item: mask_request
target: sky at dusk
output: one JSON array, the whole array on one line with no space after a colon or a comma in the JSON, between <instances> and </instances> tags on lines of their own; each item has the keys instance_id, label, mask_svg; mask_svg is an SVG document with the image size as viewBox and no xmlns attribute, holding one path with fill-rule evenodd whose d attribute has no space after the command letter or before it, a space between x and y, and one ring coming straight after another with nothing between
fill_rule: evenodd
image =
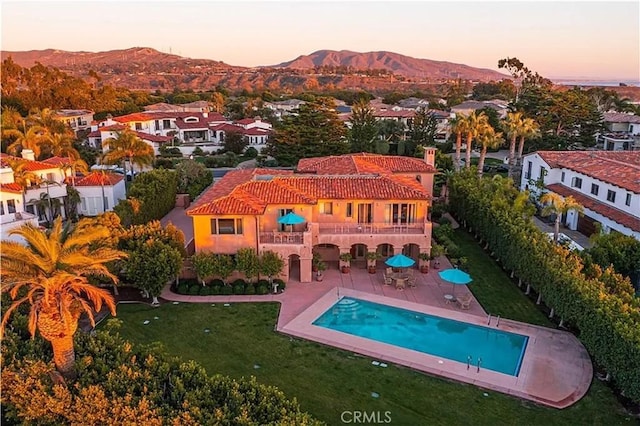
<instances>
[{"instance_id":1,"label":"sky at dusk","mask_svg":"<svg viewBox=\"0 0 640 426\"><path fill-rule=\"evenodd\" d=\"M50 48L75 51L100 51L136 47L147 47L188 57L220 60L233 65L249 66L277 64L320 49L347 50L362 52L384 50L415 57L459 63L497 70L497 60L516 56L531 69L548 78L571 78L640 80L640 2L546 1L531 2L391 1L332 2L326 1L237 1L233 2L155 1L122 2L112 1L3 1L1 6L2 50L37 50Z\"/></svg>"}]
</instances>

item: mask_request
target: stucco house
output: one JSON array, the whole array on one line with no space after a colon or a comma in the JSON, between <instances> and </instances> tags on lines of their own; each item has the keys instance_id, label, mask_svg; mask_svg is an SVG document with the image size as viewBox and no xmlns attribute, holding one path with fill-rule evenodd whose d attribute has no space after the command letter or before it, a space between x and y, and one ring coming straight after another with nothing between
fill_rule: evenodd
<instances>
[{"instance_id":1,"label":"stucco house","mask_svg":"<svg viewBox=\"0 0 640 426\"><path fill-rule=\"evenodd\" d=\"M575 211L571 211L561 220L569 229L577 230L588 236L596 231L596 224L600 225L605 233L615 231L640 239L640 151L540 151L524 156L522 176L520 184L521 189L537 190L532 181L542 180L545 190L554 192L563 197L572 196L584 207L584 215L578 215Z\"/></svg>"},{"instance_id":2,"label":"stucco house","mask_svg":"<svg viewBox=\"0 0 640 426\"><path fill-rule=\"evenodd\" d=\"M355 154L304 159L299 162L296 171L253 169L231 171L196 200L187 212L193 221L195 250L235 255L239 248L253 248L260 252L270 250L280 254L285 260L284 277L309 282L312 278L312 256L317 252L325 262L338 262L341 253L350 253L355 261L365 260L367 252L377 251L383 259L401 252L416 259L420 253L430 253L432 223L428 220L435 170L435 148L425 148L425 159L367 154ZM304 224L289 226L280 225L277 219L292 211L306 219Z\"/></svg>"}]
</instances>

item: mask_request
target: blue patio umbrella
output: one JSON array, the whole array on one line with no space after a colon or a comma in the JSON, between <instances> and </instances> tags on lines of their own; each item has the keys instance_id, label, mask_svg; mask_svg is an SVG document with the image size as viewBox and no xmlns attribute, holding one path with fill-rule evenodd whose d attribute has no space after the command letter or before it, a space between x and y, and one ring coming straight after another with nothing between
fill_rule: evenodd
<instances>
[{"instance_id":1,"label":"blue patio umbrella","mask_svg":"<svg viewBox=\"0 0 640 426\"><path fill-rule=\"evenodd\" d=\"M407 268L412 266L416 263L414 260L402 254L398 254L389 258L385 261L386 265L395 268Z\"/></svg>"},{"instance_id":2,"label":"blue patio umbrella","mask_svg":"<svg viewBox=\"0 0 640 426\"><path fill-rule=\"evenodd\" d=\"M290 212L283 216L278 219L278 223L286 225L294 225L306 222L305 218L293 212Z\"/></svg>"},{"instance_id":3,"label":"blue patio umbrella","mask_svg":"<svg viewBox=\"0 0 640 426\"><path fill-rule=\"evenodd\" d=\"M457 268L453 268L438 272L440 277L440 278L448 282L452 283L453 287L453 297L455 294L455 285L466 285L473 281L469 274Z\"/></svg>"}]
</instances>

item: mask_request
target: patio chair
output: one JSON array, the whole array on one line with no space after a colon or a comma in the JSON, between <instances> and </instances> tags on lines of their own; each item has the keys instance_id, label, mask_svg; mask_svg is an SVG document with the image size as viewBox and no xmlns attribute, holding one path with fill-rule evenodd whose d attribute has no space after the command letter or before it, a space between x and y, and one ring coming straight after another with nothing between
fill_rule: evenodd
<instances>
[{"instance_id":1,"label":"patio chair","mask_svg":"<svg viewBox=\"0 0 640 426\"><path fill-rule=\"evenodd\" d=\"M461 309L465 310L469 309L470 304L473 298L472 294L467 294L459 298L457 298L457 303L460 307Z\"/></svg>"},{"instance_id":2,"label":"patio chair","mask_svg":"<svg viewBox=\"0 0 640 426\"><path fill-rule=\"evenodd\" d=\"M387 273L383 272L383 275L384 285L391 285L393 284L393 280L392 279Z\"/></svg>"},{"instance_id":3,"label":"patio chair","mask_svg":"<svg viewBox=\"0 0 640 426\"><path fill-rule=\"evenodd\" d=\"M407 283L409 287L416 287L416 278L412 275L414 274L410 274L407 280Z\"/></svg>"}]
</instances>

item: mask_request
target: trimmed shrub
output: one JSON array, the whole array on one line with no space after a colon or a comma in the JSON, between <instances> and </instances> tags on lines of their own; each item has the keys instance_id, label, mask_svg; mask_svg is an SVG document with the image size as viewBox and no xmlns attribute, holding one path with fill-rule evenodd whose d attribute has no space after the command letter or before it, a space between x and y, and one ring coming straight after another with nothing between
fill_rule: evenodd
<instances>
[{"instance_id":1,"label":"trimmed shrub","mask_svg":"<svg viewBox=\"0 0 640 426\"><path fill-rule=\"evenodd\" d=\"M216 285L211 287L211 295L220 295L221 293L222 286L218 285Z\"/></svg>"},{"instance_id":2,"label":"trimmed shrub","mask_svg":"<svg viewBox=\"0 0 640 426\"><path fill-rule=\"evenodd\" d=\"M263 285L258 285L256 289L256 293L260 295L264 295L268 294L268 287Z\"/></svg>"},{"instance_id":3,"label":"trimmed shrub","mask_svg":"<svg viewBox=\"0 0 640 426\"><path fill-rule=\"evenodd\" d=\"M221 288L221 294L224 295L232 295L233 293L233 287L231 286L226 285L222 287Z\"/></svg>"},{"instance_id":4,"label":"trimmed shrub","mask_svg":"<svg viewBox=\"0 0 640 426\"><path fill-rule=\"evenodd\" d=\"M258 281L257 286L264 286L268 288L270 287L270 284L268 280L262 279Z\"/></svg>"},{"instance_id":5,"label":"trimmed shrub","mask_svg":"<svg viewBox=\"0 0 640 426\"><path fill-rule=\"evenodd\" d=\"M188 284L184 283L182 283L178 285L176 289L176 293L184 295L188 293L189 288L190 288Z\"/></svg>"},{"instance_id":6,"label":"trimmed shrub","mask_svg":"<svg viewBox=\"0 0 640 426\"><path fill-rule=\"evenodd\" d=\"M242 284L238 283L233 286L233 294L237 295L241 295L245 294L245 284Z\"/></svg>"},{"instance_id":7,"label":"trimmed shrub","mask_svg":"<svg viewBox=\"0 0 640 426\"><path fill-rule=\"evenodd\" d=\"M256 293L256 289L255 285L251 283L247 283L245 290L245 294L248 295L255 295Z\"/></svg>"},{"instance_id":8,"label":"trimmed shrub","mask_svg":"<svg viewBox=\"0 0 640 426\"><path fill-rule=\"evenodd\" d=\"M202 296L207 296L211 294L211 287L207 286L202 286L200 289L199 294Z\"/></svg>"},{"instance_id":9,"label":"trimmed shrub","mask_svg":"<svg viewBox=\"0 0 640 426\"><path fill-rule=\"evenodd\" d=\"M238 285L246 286L246 281L242 279L237 279L233 281L231 285L234 287Z\"/></svg>"},{"instance_id":10,"label":"trimmed shrub","mask_svg":"<svg viewBox=\"0 0 640 426\"><path fill-rule=\"evenodd\" d=\"M201 290L202 286L198 284L197 284L190 286L188 292L189 295L199 295Z\"/></svg>"}]
</instances>

